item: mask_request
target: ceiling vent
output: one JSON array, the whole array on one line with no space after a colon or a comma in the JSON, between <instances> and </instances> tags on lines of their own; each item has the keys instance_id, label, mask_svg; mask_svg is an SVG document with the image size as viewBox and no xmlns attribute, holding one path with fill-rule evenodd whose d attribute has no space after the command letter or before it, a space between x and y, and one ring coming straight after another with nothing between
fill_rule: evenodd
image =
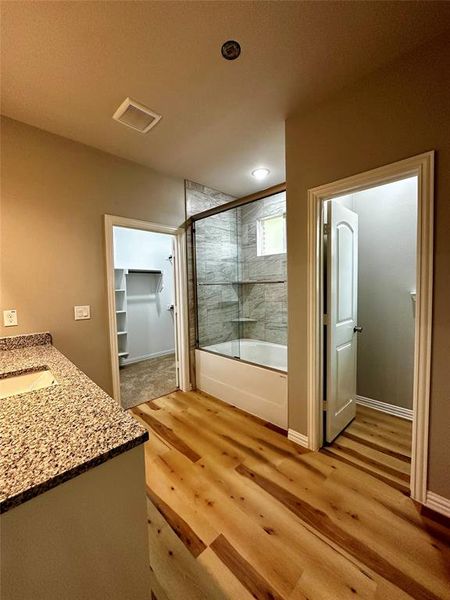
<instances>
[{"instance_id":1,"label":"ceiling vent","mask_svg":"<svg viewBox=\"0 0 450 600\"><path fill-rule=\"evenodd\" d=\"M146 133L156 125L162 116L155 113L145 106L135 101L130 98L126 98L113 115L113 119L141 133Z\"/></svg>"}]
</instances>

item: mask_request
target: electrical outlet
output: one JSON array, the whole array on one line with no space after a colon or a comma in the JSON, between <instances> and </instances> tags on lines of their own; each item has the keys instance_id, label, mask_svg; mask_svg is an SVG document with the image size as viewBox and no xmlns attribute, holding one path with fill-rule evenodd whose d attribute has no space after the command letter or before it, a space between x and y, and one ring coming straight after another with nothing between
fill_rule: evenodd
<instances>
[{"instance_id":1,"label":"electrical outlet","mask_svg":"<svg viewBox=\"0 0 450 600\"><path fill-rule=\"evenodd\" d=\"M14 308L9 310L4 310L3 313L3 322L5 327L13 326L17 326L18 324L17 316L17 312Z\"/></svg>"},{"instance_id":2,"label":"electrical outlet","mask_svg":"<svg viewBox=\"0 0 450 600\"><path fill-rule=\"evenodd\" d=\"M91 318L90 311L90 305L86 305L82 306L74 306L74 319L77 320L86 320Z\"/></svg>"}]
</instances>

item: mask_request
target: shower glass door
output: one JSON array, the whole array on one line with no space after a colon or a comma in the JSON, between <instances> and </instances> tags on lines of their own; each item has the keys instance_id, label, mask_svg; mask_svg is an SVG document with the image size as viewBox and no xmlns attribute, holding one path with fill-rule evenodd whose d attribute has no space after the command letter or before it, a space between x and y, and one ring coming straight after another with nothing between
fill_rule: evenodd
<instances>
[{"instance_id":1,"label":"shower glass door","mask_svg":"<svg viewBox=\"0 0 450 600\"><path fill-rule=\"evenodd\" d=\"M235 358L240 358L240 288L238 226L238 209L232 209L195 221L195 258L197 309L197 347Z\"/></svg>"},{"instance_id":2,"label":"shower glass door","mask_svg":"<svg viewBox=\"0 0 450 600\"><path fill-rule=\"evenodd\" d=\"M285 191L195 220L194 236L197 306L197 348L283 371L287 370L287 283L286 260L286 198Z\"/></svg>"}]
</instances>

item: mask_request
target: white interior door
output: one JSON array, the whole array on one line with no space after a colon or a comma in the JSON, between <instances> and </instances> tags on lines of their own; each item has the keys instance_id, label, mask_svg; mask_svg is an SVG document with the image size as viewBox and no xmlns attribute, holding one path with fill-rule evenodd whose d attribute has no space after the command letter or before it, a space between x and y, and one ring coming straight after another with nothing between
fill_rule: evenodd
<instances>
[{"instance_id":1,"label":"white interior door","mask_svg":"<svg viewBox=\"0 0 450 600\"><path fill-rule=\"evenodd\" d=\"M326 397L327 401L326 424L326 441L331 442L348 424L355 416L357 337L355 330L357 326L358 223L358 214L331 200L328 209L327 272L328 276L327 295L327 374Z\"/></svg>"}]
</instances>

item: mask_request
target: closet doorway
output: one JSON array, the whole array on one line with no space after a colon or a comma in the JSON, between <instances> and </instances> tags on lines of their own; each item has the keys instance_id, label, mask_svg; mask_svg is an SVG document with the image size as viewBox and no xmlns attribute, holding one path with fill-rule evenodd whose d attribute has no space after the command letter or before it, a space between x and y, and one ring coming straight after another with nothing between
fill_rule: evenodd
<instances>
[{"instance_id":1,"label":"closet doorway","mask_svg":"<svg viewBox=\"0 0 450 600\"><path fill-rule=\"evenodd\" d=\"M180 241L183 234L177 230L153 224L116 217L105 216L111 358L115 399L119 401L124 409L129 409L187 386L184 374L186 363L183 350L184 328L183 311L178 308L186 305L181 300L184 287L179 252L183 245Z\"/></svg>"}]
</instances>

